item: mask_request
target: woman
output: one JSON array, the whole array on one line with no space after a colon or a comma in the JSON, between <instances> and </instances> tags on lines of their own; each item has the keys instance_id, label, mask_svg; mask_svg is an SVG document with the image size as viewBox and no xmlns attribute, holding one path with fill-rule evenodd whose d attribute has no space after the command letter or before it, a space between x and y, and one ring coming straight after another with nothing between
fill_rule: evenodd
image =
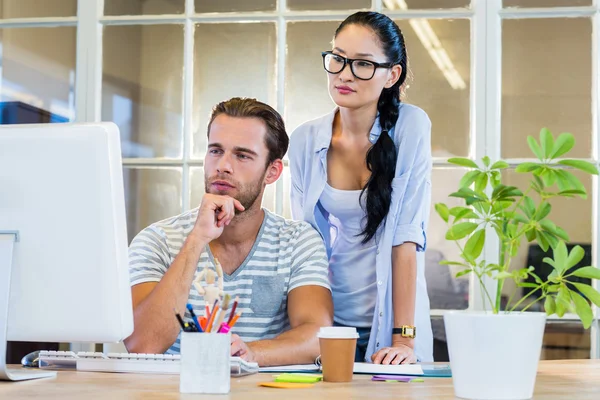
<instances>
[{"instance_id":1,"label":"woman","mask_svg":"<svg viewBox=\"0 0 600 400\"><path fill-rule=\"evenodd\" d=\"M431 162L430 135L431 123L425 112L414 106L401 103L400 96L407 74L407 56L403 36L398 26L387 16L374 12L358 12L348 17L336 30L332 50L323 53L324 67L328 74L328 85L330 96L337 106L332 113L301 125L292 133L289 153L292 181L292 209L294 218L310 222L321 234L327 246L336 325L356 327L360 333L355 360L386 364L413 363L419 361L432 361L432 336L422 254L426 244L425 231L429 215Z\"/></svg>"}]
</instances>

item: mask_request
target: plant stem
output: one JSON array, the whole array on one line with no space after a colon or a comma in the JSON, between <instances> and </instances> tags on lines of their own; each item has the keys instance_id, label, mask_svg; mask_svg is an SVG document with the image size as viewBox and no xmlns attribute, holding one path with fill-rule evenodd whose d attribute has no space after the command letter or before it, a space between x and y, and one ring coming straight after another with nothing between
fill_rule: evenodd
<instances>
[{"instance_id":1,"label":"plant stem","mask_svg":"<svg viewBox=\"0 0 600 400\"><path fill-rule=\"evenodd\" d=\"M544 294L537 299L530 302L526 307L521 310L521 312L525 312L529 307L547 297L547 294Z\"/></svg>"},{"instance_id":2,"label":"plant stem","mask_svg":"<svg viewBox=\"0 0 600 400\"><path fill-rule=\"evenodd\" d=\"M513 258L509 255L506 261L506 249L505 242L501 240L500 260L500 264L503 271L507 271ZM504 279L498 279L496 291L496 309L500 311L501 305L501 299ZM533 184L531 184L515 205L513 210L510 212L516 212L524 199L533 188ZM505 218L504 211L503 212L503 218ZM509 305L507 302L507 310Z\"/></svg>"},{"instance_id":3,"label":"plant stem","mask_svg":"<svg viewBox=\"0 0 600 400\"><path fill-rule=\"evenodd\" d=\"M541 285L537 288L535 288L528 293L528 294L523 297L509 310L507 311L511 312L513 311L523 302L530 296L538 290L542 289L543 285ZM508 307L507 308L508 310Z\"/></svg>"}]
</instances>

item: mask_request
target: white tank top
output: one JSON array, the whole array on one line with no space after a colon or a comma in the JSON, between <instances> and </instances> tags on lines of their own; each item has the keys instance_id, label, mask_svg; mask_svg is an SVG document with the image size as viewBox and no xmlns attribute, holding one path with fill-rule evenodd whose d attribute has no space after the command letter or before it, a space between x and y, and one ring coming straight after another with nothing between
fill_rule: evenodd
<instances>
[{"instance_id":1,"label":"white tank top","mask_svg":"<svg viewBox=\"0 0 600 400\"><path fill-rule=\"evenodd\" d=\"M340 324L356 327L371 327L377 295L376 276L376 244L374 239L363 245L361 232L366 221L366 214L359 202L361 190L339 190L327 184L319 200L322 206L329 214L329 222L331 234L331 256L329 262L329 274L334 306L334 321ZM366 193L361 202L366 203Z\"/></svg>"}]
</instances>

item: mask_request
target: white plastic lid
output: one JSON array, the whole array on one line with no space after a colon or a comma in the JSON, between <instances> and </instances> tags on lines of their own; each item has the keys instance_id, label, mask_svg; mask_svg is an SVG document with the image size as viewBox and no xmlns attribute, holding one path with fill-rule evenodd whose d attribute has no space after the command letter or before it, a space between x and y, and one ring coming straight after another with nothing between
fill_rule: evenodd
<instances>
[{"instance_id":1,"label":"white plastic lid","mask_svg":"<svg viewBox=\"0 0 600 400\"><path fill-rule=\"evenodd\" d=\"M355 339L359 337L358 333L356 328L350 327L321 327L317 335L318 338L337 339Z\"/></svg>"}]
</instances>

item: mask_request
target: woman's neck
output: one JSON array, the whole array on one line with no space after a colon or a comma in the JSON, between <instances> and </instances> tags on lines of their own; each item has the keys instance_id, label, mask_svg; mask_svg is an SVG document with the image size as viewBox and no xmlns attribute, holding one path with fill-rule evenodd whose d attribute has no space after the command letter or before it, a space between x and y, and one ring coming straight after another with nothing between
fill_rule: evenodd
<instances>
[{"instance_id":1,"label":"woman's neck","mask_svg":"<svg viewBox=\"0 0 600 400\"><path fill-rule=\"evenodd\" d=\"M334 119L334 133L337 132L345 136L359 138L368 137L369 134L377 115L377 107L376 104L353 109L342 107L340 107Z\"/></svg>"}]
</instances>

